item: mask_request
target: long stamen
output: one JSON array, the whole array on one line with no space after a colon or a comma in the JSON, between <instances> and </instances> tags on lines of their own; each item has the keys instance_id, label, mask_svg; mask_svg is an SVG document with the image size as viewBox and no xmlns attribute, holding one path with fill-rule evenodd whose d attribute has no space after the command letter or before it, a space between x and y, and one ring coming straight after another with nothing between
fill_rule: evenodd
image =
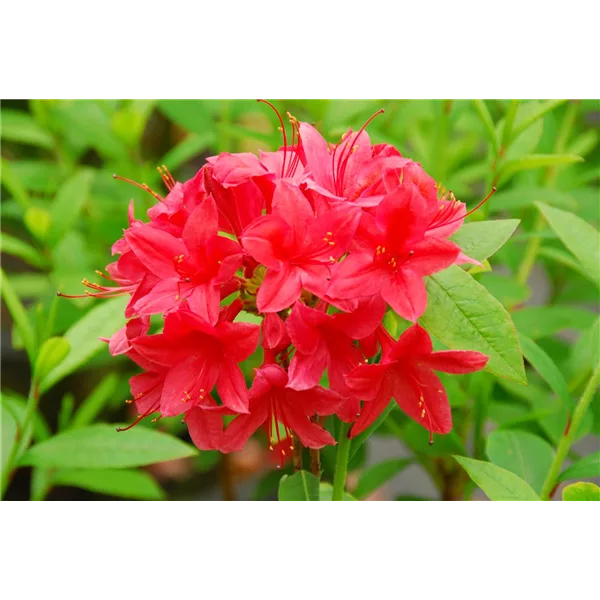
<instances>
[{"instance_id":1,"label":"long stamen","mask_svg":"<svg viewBox=\"0 0 600 600\"><path fill-rule=\"evenodd\" d=\"M287 139L284 122L279 112L272 103L266 100L262 99L258 99L257 102L263 103L269 106L275 113L280 123L282 133L283 137L284 146L284 150L281 174L282 179L284 177L286 161L287 153Z\"/></svg>"},{"instance_id":2,"label":"long stamen","mask_svg":"<svg viewBox=\"0 0 600 600\"><path fill-rule=\"evenodd\" d=\"M361 134L374 119L381 114L382 114L386 111L382 108L372 115L365 123L355 136L351 143L346 145L338 163L338 168L341 164L341 170L337 179L343 184L346 168L350 157L353 151L353 148ZM347 147L351 148L345 158L342 158L345 152Z\"/></svg>"},{"instance_id":3,"label":"long stamen","mask_svg":"<svg viewBox=\"0 0 600 600\"><path fill-rule=\"evenodd\" d=\"M167 176L167 171L163 170L165 168L160 166L156 168L160 175L163 182L169 191L171 191L173 187L174 184L172 180L172 176L170 176L170 172Z\"/></svg>"},{"instance_id":4,"label":"long stamen","mask_svg":"<svg viewBox=\"0 0 600 600\"><path fill-rule=\"evenodd\" d=\"M141 189L151 194L158 201L162 202L165 200L161 196L152 190L144 183L140 184L130 179L120 176L116 174L113 174L113 178L119 180L123 181Z\"/></svg>"},{"instance_id":5,"label":"long stamen","mask_svg":"<svg viewBox=\"0 0 600 600\"><path fill-rule=\"evenodd\" d=\"M493 187L491 191L479 204L469 211L463 216L457 218L449 222L444 224L445 227L456 222L464 219L471 214L480 208L484 204L496 193L497 189L496 187Z\"/></svg>"},{"instance_id":6,"label":"long stamen","mask_svg":"<svg viewBox=\"0 0 600 600\"><path fill-rule=\"evenodd\" d=\"M126 427L122 428L118 427L116 429L117 432L121 432L129 430L139 423L142 420L154 412L158 409L160 403L158 401L153 405L143 414L138 416L136 420L132 423Z\"/></svg>"}]
</instances>

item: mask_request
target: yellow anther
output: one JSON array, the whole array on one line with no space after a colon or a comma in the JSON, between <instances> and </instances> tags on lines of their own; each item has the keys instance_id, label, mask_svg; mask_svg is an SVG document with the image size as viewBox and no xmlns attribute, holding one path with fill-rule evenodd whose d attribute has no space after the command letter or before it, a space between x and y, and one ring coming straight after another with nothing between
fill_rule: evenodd
<instances>
[{"instance_id":1,"label":"yellow anther","mask_svg":"<svg viewBox=\"0 0 600 600\"><path fill-rule=\"evenodd\" d=\"M281 453L284 457L286 455L285 450L282 449L281 452Z\"/></svg>"},{"instance_id":2,"label":"yellow anther","mask_svg":"<svg viewBox=\"0 0 600 600\"><path fill-rule=\"evenodd\" d=\"M332 241L328 241L328 245L333 246L337 245L336 244L336 242Z\"/></svg>"},{"instance_id":3,"label":"yellow anther","mask_svg":"<svg viewBox=\"0 0 600 600\"><path fill-rule=\"evenodd\" d=\"M269 450L272 451L274 450L272 449L274 449L272 445L269 445Z\"/></svg>"},{"instance_id":4,"label":"yellow anther","mask_svg":"<svg viewBox=\"0 0 600 600\"><path fill-rule=\"evenodd\" d=\"M426 413L425 409L423 409L421 413L421 418L424 418Z\"/></svg>"},{"instance_id":5,"label":"yellow anther","mask_svg":"<svg viewBox=\"0 0 600 600\"><path fill-rule=\"evenodd\" d=\"M290 450L294 451L292 450L294 450L294 446L292 444L290 447Z\"/></svg>"},{"instance_id":6,"label":"yellow anther","mask_svg":"<svg viewBox=\"0 0 600 600\"><path fill-rule=\"evenodd\" d=\"M124 403L129 404L133 403L133 400L129 399L124 401L126 402Z\"/></svg>"},{"instance_id":7,"label":"yellow anther","mask_svg":"<svg viewBox=\"0 0 600 600\"><path fill-rule=\"evenodd\" d=\"M177 302L180 298L180 297L179 294L175 295L175 299Z\"/></svg>"}]
</instances>

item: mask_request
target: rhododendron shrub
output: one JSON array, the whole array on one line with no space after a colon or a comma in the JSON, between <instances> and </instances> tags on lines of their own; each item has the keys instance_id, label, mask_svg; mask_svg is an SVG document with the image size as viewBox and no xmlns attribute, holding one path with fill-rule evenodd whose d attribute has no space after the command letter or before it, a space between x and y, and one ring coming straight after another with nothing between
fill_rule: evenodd
<instances>
[{"instance_id":1,"label":"rhododendron shrub","mask_svg":"<svg viewBox=\"0 0 600 600\"><path fill-rule=\"evenodd\" d=\"M352 438L371 426L392 399L432 437L452 430L452 415L444 387L433 371L468 373L483 369L489 357L477 351L460 350L433 352L429 334L417 322L427 308L426 278L455 264L476 263L449 237L459 229L467 214L464 204L444 194L421 167L388 144L373 145L365 128L346 132L338 142L328 143L314 127L290 117L291 143L287 139L283 122L284 144L277 152L255 154L221 154L211 158L189 182L177 183L166 168L159 169L168 193L163 197L142 185L157 200L145 220L137 220L130 205L129 226L112 248L118 258L105 269L115 285L87 284L98 297L128 294L127 325L108 341L111 354L125 354L144 370L129 382L139 417L128 429L143 419L182 416L194 443L202 450L240 451L253 432L264 429L271 450L275 441L281 462L303 446L316 450L337 443L318 419L331 414L351 427L345 437ZM382 322L387 309L412 323L396 342ZM249 387L239 367L261 345L264 358ZM149 317L163 315L163 332L149 333ZM242 310L263 319L261 324L243 322Z\"/></svg>"},{"instance_id":2,"label":"rhododendron shrub","mask_svg":"<svg viewBox=\"0 0 600 600\"><path fill-rule=\"evenodd\" d=\"M235 102L220 115L221 103L163 101L41 105L13 122L9 108L2 168L9 233L2 232L2 249L40 272L16 279L0 270L2 298L14 325L13 347L27 354L28 368L29 392L2 389L2 496L14 497L25 482L33 499L44 499L56 486L70 486L132 498L164 498L156 479L174 482L179 468L183 486L193 471L218 471L224 498L232 498L236 481L252 472L257 498L277 494L281 500L367 499L375 491L387 493L407 479L382 486L415 462L445 500L469 498L478 485L490 499L550 499L562 480L600 475L592 455L562 469L574 442L600 428L595 393L600 377L597 361L598 316L586 307L597 294L597 231L590 223L598 192L591 180L592 141L585 123L592 105L584 102L383 102L386 113L373 103L329 101L287 104L304 122L248 101ZM63 117L87 105L109 125L77 131ZM89 302L56 298L71 297L75 281L101 263L112 243L112 262L84 282ZM166 122L169 139L142 139L143 124L150 116ZM39 157L10 142L19 123L35 123L20 140L41 142ZM161 160L186 177L175 178L165 166L151 167L183 129L189 133ZM550 301L530 276L534 266L548 277ZM262 120L261 149L249 138L254 118ZM565 495L597 493L588 485L578 484ZM524 229L503 248L521 222L507 217L516 208ZM543 305L526 306L531 284ZM576 342L561 335L566 328L582 332ZM87 369L79 387L71 377L81 368Z\"/></svg>"}]
</instances>

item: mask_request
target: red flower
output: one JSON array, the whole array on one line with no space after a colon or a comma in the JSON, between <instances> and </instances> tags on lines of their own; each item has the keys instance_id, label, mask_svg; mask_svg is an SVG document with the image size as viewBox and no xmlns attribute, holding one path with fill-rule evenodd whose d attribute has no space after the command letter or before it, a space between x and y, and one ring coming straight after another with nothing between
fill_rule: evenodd
<instances>
[{"instance_id":1,"label":"red flower","mask_svg":"<svg viewBox=\"0 0 600 600\"><path fill-rule=\"evenodd\" d=\"M316 295L323 295L332 264L345 253L353 238L360 215L360 209L341 205L317 217L309 202L297 187L287 180L278 180L274 193L272 214L259 217L243 231L242 243L251 256L268 268L257 295L257 307L260 312L277 312L291 306L299 297L303 288Z\"/></svg>"},{"instance_id":2,"label":"red flower","mask_svg":"<svg viewBox=\"0 0 600 600\"><path fill-rule=\"evenodd\" d=\"M175 237L148 224L132 228L125 233L125 239L143 265L160 281L135 302L134 308L139 314L148 315L171 310L184 298L192 310L205 320L214 324L218 317L221 286L230 279L241 264L242 250L236 242L218 235L218 222L217 211L214 201L209 197L197 207L187 220L180 239Z\"/></svg>"},{"instance_id":3,"label":"red flower","mask_svg":"<svg viewBox=\"0 0 600 600\"><path fill-rule=\"evenodd\" d=\"M365 128L372 119L383 111L379 112L369 119L363 128L357 134L349 130L338 144L331 147L316 129L305 123L299 123L300 155L307 174L304 182L308 188L328 198L353 201L360 206L376 206L386 193L385 180L387 171L401 168L410 161L402 157L397 150L390 151L390 146L372 146Z\"/></svg>"},{"instance_id":4,"label":"red flower","mask_svg":"<svg viewBox=\"0 0 600 600\"><path fill-rule=\"evenodd\" d=\"M380 294L401 317L415 322L425 311L427 299L424 276L435 273L452 265L460 253L460 248L455 244L443 238L433 236L425 237L429 215L426 202L414 184L399 186L397 191L385 197L376 209L376 217L363 213L359 230L360 243L337 268L327 293L330 297L344 299L368 295Z\"/></svg>"},{"instance_id":5,"label":"red flower","mask_svg":"<svg viewBox=\"0 0 600 600\"><path fill-rule=\"evenodd\" d=\"M292 432L296 434L304 446L317 449L335 443L330 433L310 419L316 415L329 415L335 413L342 399L335 393L320 387L315 387L309 390L298 391L287 388L288 376L284 369L274 363L258 368L250 392L249 414L238 415L228 426L225 432L224 452L240 451L252 434L262 425L266 425L269 439L281 442L282 437L291 440ZM279 424L283 427L284 435L280 433Z\"/></svg>"},{"instance_id":6,"label":"red flower","mask_svg":"<svg viewBox=\"0 0 600 600\"><path fill-rule=\"evenodd\" d=\"M239 237L245 227L261 215L264 208L269 205L273 192L273 183L274 175L263 166L255 155L248 153L234 154L222 153L217 156L207 159L208 165L203 168L205 187L215 200L219 213L219 224L221 229Z\"/></svg>"},{"instance_id":7,"label":"red flower","mask_svg":"<svg viewBox=\"0 0 600 600\"><path fill-rule=\"evenodd\" d=\"M305 390L317 386L323 373L327 367L330 388L348 399L353 395L346 384L345 376L364 361L364 356L354 342L370 335L380 323L385 311L385 302L376 296L369 299L361 300L354 311L350 313L337 313L329 315L322 311L309 308L300 302L296 303L286 323L289 334L296 351L289 367L289 387L298 390ZM358 400L349 400L343 406L339 416L347 421L353 421L356 417L359 407Z\"/></svg>"},{"instance_id":8,"label":"red flower","mask_svg":"<svg viewBox=\"0 0 600 600\"><path fill-rule=\"evenodd\" d=\"M244 323L234 323L221 320L214 327L185 307L166 316L164 333L138 338L132 341L133 348L141 357L168 369L160 402L160 412L166 416L174 416L189 410L191 406L202 405L216 384L219 396L225 406L236 412L248 412L248 395L243 375L237 364L248 358L257 347L260 331L259 325Z\"/></svg>"},{"instance_id":9,"label":"red flower","mask_svg":"<svg viewBox=\"0 0 600 600\"><path fill-rule=\"evenodd\" d=\"M488 357L478 352L470 351L450 351L432 352L432 345L428 333L418 325L414 325L403 333L398 341L393 340L384 329L380 328L380 338L383 354L380 364L362 365L356 368L347 378L347 384L359 397L365 401L361 415L350 432L350 437L356 436L372 424L393 397L404 412L415 421L430 431L431 436L435 433L445 434L450 432L452 427L452 416L445 389L433 370L456 374L469 373L483 369L488 361Z\"/></svg>"},{"instance_id":10,"label":"red flower","mask_svg":"<svg viewBox=\"0 0 600 600\"><path fill-rule=\"evenodd\" d=\"M160 411L160 407L166 379L169 373L169 368L144 358L132 349L127 355L146 371L134 376L130 380L130 386L138 414L138 418L127 427L118 430L125 431L137 425L142 419ZM207 395L200 404L191 407L184 418L193 442L200 450L221 450L223 443L223 414L233 414L231 410L224 406L218 406L212 396ZM154 422L165 415L161 414L152 421Z\"/></svg>"}]
</instances>

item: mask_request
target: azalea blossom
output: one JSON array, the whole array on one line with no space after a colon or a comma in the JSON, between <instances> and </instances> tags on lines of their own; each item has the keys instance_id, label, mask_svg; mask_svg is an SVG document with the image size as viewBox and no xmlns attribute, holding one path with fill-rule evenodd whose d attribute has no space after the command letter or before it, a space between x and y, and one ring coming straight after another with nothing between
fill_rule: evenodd
<instances>
[{"instance_id":1,"label":"azalea blossom","mask_svg":"<svg viewBox=\"0 0 600 600\"><path fill-rule=\"evenodd\" d=\"M261 426L266 426L268 438L281 443L282 439L287 439L292 450L292 433L296 434L304 446L317 449L336 443L330 433L312 419L315 415L323 416L333 414L343 399L333 392L318 386L302 391L297 391L288 387L288 374L280 365L268 364L257 370L249 395L249 413L237 416L229 425L225 432L224 452L241 450L251 435ZM279 426L283 427L283 437Z\"/></svg>"},{"instance_id":2,"label":"azalea blossom","mask_svg":"<svg viewBox=\"0 0 600 600\"><path fill-rule=\"evenodd\" d=\"M456 263L474 262L451 239L469 214L464 204L447 192L417 163L388 144L372 144L366 128L382 111L378 111L357 131L349 130L331 144L313 126L290 117L291 137L280 114L269 101L263 102L275 110L284 144L273 151L227 153L211 156L191 179L178 183L165 166L157 168L167 191L166 196L123 177L114 176L151 194L155 202L144 219L136 219L131 201L123 236L112 245L115 260L108 265L101 284L84 279L88 297L128 296L124 326L107 340L112 355L126 355L142 370L129 380L138 417L127 429L146 417L183 417L193 441L200 449L240 450L256 429L265 428L271 444L283 456L291 450L293 436L313 450L336 442L318 418L326 415L352 424L352 437L369 427L393 396L406 413L433 433L448 433L452 422L446 395L433 370L466 373L481 369L488 359L478 352L452 351L433 353L428 334L416 324L395 342L381 326L387 309L415 323L427 307L426 278ZM239 365L256 352L262 353L262 365L247 382ZM224 417L233 417L226 429Z\"/></svg>"},{"instance_id":3,"label":"azalea blossom","mask_svg":"<svg viewBox=\"0 0 600 600\"><path fill-rule=\"evenodd\" d=\"M488 361L488 357L478 352L470 351L447 351L433 352L431 340L428 333L420 325L414 325L405 331L397 341L391 338L384 328L379 329L382 348L382 358L378 364L363 364L354 369L346 378L347 384L364 402L362 412L350 431L350 437L354 437L370 426L384 409L393 397L401 409L411 418L430 431L431 441L434 433L446 434L452 430L452 419L450 407L444 387L434 371L458 374L470 373L483 369Z\"/></svg>"}]
</instances>

